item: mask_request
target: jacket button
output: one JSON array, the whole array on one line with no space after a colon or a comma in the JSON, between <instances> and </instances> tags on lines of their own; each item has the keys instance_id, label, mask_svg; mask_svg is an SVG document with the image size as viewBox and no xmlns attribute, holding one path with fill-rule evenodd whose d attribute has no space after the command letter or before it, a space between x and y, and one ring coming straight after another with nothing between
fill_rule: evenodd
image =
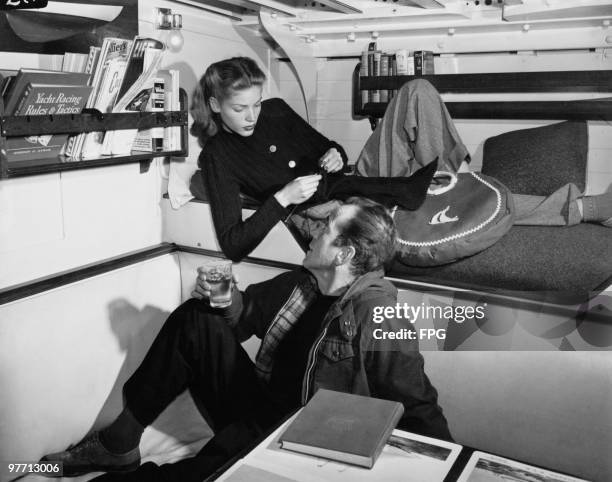
<instances>
[{"instance_id":1,"label":"jacket button","mask_svg":"<svg viewBox=\"0 0 612 482\"><path fill-rule=\"evenodd\" d=\"M334 350L333 352L333 356L336 358L338 358L340 354L338 350Z\"/></svg>"},{"instance_id":2,"label":"jacket button","mask_svg":"<svg viewBox=\"0 0 612 482\"><path fill-rule=\"evenodd\" d=\"M288 162L288 166L291 168L295 168L296 164L297 163L293 160L291 160Z\"/></svg>"},{"instance_id":3,"label":"jacket button","mask_svg":"<svg viewBox=\"0 0 612 482\"><path fill-rule=\"evenodd\" d=\"M270 145L269 150L272 153L276 152L277 148L275 145Z\"/></svg>"}]
</instances>

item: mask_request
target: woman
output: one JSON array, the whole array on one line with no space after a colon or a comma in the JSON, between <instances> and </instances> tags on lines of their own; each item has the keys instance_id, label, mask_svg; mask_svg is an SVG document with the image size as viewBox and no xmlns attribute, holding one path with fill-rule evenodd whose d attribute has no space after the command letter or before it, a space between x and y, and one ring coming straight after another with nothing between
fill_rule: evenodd
<instances>
[{"instance_id":1,"label":"woman","mask_svg":"<svg viewBox=\"0 0 612 482\"><path fill-rule=\"evenodd\" d=\"M251 58L237 57L211 64L201 79L194 93L191 112L194 120L191 130L203 148L199 160L218 239L224 253L232 260L240 260L257 246L275 224L290 217L294 224L306 237L312 222L297 224L296 219L305 208L330 199L359 195L369 197L387 206L398 204L406 209L416 209L423 200L439 159L442 170L456 172L467 171L470 157L436 89L426 80L416 80L406 83L391 101L380 124L367 141L357 161L358 174L369 177L345 176L347 157L343 148L311 127L281 99L262 100L262 86L267 78ZM576 186L568 184L549 196L514 195L515 224L532 225L570 225L584 221L597 222L612 227L612 191L596 196L582 196ZM243 221L241 193L256 199L261 205L251 217ZM310 217L325 217L328 210L324 207L317 212L315 207L307 212Z\"/></svg>"},{"instance_id":2,"label":"woman","mask_svg":"<svg viewBox=\"0 0 612 482\"><path fill-rule=\"evenodd\" d=\"M393 200L409 209L415 209L423 198L433 171L424 171L422 183L416 175L410 179L347 178L342 174L346 171L347 157L344 149L315 130L297 114L281 99L262 100L262 86L267 78L251 58L237 57L212 64L201 79L194 93L191 111L194 121L190 132L197 137L202 148L199 161L219 244L226 255L233 260L239 260L250 253L262 240L274 225L307 206L325 201L334 196L363 194L382 202L395 189L401 198ZM243 221L241 193L256 199L261 205L251 217Z\"/></svg>"}]
</instances>

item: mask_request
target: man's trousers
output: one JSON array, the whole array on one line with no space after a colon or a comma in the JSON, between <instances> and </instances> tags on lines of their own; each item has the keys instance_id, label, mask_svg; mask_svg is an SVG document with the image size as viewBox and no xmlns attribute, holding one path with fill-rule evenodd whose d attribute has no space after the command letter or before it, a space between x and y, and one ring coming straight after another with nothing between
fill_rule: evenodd
<instances>
[{"instance_id":1,"label":"man's trousers","mask_svg":"<svg viewBox=\"0 0 612 482\"><path fill-rule=\"evenodd\" d=\"M216 435L195 456L175 463L158 466L152 463L142 464L138 470L125 474L106 474L94 480L103 481L163 481L200 482L236 454L273 428L291 410L275 401L266 388L257 378L254 365L228 326L226 321L203 301L191 299L177 308L169 317L156 338L142 363L123 387L126 406L143 427L151 424L173 399L186 389L190 390L195 402Z\"/></svg>"}]
</instances>

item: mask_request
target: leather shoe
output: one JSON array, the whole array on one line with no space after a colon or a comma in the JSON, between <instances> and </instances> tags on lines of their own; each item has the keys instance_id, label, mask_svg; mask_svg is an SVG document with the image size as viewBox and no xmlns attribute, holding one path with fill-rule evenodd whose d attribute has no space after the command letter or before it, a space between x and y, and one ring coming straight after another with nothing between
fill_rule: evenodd
<instances>
[{"instance_id":1,"label":"leather shoe","mask_svg":"<svg viewBox=\"0 0 612 482\"><path fill-rule=\"evenodd\" d=\"M63 462L63 476L74 476L96 471L113 472L125 472L135 470L140 464L140 453L138 447L124 453L114 454L104 447L99 437L99 432L94 432L73 447L69 447L66 451L45 455L40 461L53 462Z\"/></svg>"}]
</instances>

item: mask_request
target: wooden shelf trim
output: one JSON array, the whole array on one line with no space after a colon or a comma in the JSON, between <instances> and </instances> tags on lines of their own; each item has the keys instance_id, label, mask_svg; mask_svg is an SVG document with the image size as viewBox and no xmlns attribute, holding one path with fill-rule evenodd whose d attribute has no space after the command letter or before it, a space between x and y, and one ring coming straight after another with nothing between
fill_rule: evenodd
<instances>
[{"instance_id":1,"label":"wooden shelf trim","mask_svg":"<svg viewBox=\"0 0 612 482\"><path fill-rule=\"evenodd\" d=\"M114 113L103 114L97 111L85 111L80 114L48 115L44 116L14 116L0 117L0 134L5 137L31 135L68 133L79 132L83 133L100 131L130 129L146 129L156 127L167 127L184 125L188 118L186 111L154 112Z\"/></svg>"},{"instance_id":2,"label":"wooden shelf trim","mask_svg":"<svg viewBox=\"0 0 612 482\"><path fill-rule=\"evenodd\" d=\"M596 71L566 71L532 72L486 73L464 74L443 74L418 76L392 76L376 77L372 76L360 78L360 90L383 89L398 89L407 81L417 79L425 79L432 83L440 93L521 93L526 92L537 93L584 92L601 93L612 92L612 70L598 70Z\"/></svg>"},{"instance_id":3,"label":"wooden shelf trim","mask_svg":"<svg viewBox=\"0 0 612 482\"><path fill-rule=\"evenodd\" d=\"M525 72L471 74L447 74L414 76L360 77L358 63L353 73L353 115L358 116L368 116L375 125L374 119L383 117L388 103L361 103L361 92L376 89L396 90L410 80L425 79L432 83L440 93L469 93L473 94L492 93L504 94L511 93L608 93L611 97L584 100L518 101L500 101L444 102L453 118L509 119L539 119L612 120L612 70L579 71Z\"/></svg>"}]
</instances>

